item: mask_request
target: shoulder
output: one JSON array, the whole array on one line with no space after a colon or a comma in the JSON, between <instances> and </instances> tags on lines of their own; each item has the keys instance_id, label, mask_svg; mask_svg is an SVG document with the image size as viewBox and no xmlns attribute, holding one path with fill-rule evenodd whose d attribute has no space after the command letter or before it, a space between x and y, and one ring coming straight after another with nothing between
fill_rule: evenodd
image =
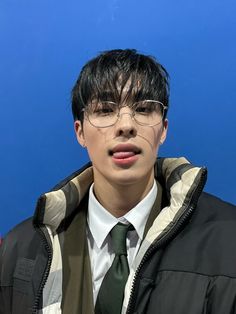
<instances>
[{"instance_id":1,"label":"shoulder","mask_svg":"<svg viewBox=\"0 0 236 314\"><path fill-rule=\"evenodd\" d=\"M172 242L169 249L171 254L166 257L168 260L168 265L172 265L173 269L179 269L186 271L212 276L219 275L236 278L236 248L234 239L236 238L236 206L235 206L207 193L203 192L199 199L197 206L190 219L183 229Z\"/></svg>"},{"instance_id":2,"label":"shoulder","mask_svg":"<svg viewBox=\"0 0 236 314\"><path fill-rule=\"evenodd\" d=\"M215 261L215 266L221 264L221 266L214 272L219 274L219 269L221 274L227 274L236 278L235 260L236 262L236 248L234 239L236 238L236 206L224 201L217 197L207 193L202 193L195 212L187 229L189 230L188 236L189 236L191 244L196 250L201 250L206 264L210 261Z\"/></svg>"},{"instance_id":3,"label":"shoulder","mask_svg":"<svg viewBox=\"0 0 236 314\"><path fill-rule=\"evenodd\" d=\"M21 241L22 239L25 241L27 241L31 239L33 233L34 235L35 231L35 230L32 223L32 217L31 217L27 219L18 224L9 231L4 238L4 241L2 242L8 241L13 244L16 242L14 241Z\"/></svg>"},{"instance_id":4,"label":"shoulder","mask_svg":"<svg viewBox=\"0 0 236 314\"><path fill-rule=\"evenodd\" d=\"M200 211L202 216L206 218L211 218L211 220L228 220L235 221L236 223L236 206L217 197L208 193L204 192L200 196L197 207L197 212Z\"/></svg>"},{"instance_id":5,"label":"shoulder","mask_svg":"<svg viewBox=\"0 0 236 314\"><path fill-rule=\"evenodd\" d=\"M27 256L30 258L31 254L33 257L36 253L36 251L40 245L40 235L36 231L32 223L32 218L28 218L28 219L15 226L12 230L11 229L5 237L4 237L0 247L0 263L15 260L19 256Z\"/></svg>"},{"instance_id":6,"label":"shoulder","mask_svg":"<svg viewBox=\"0 0 236 314\"><path fill-rule=\"evenodd\" d=\"M198 200L207 203L209 205L217 205L221 207L227 207L233 209L231 210L235 210L236 209L236 205L230 203L224 200L223 200L216 196L206 192L203 192Z\"/></svg>"}]
</instances>

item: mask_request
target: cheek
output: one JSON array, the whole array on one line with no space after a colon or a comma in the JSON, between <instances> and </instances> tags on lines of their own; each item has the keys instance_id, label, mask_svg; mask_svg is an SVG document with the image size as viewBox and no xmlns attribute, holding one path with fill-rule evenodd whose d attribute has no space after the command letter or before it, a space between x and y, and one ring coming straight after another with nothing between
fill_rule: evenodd
<instances>
[{"instance_id":1,"label":"cheek","mask_svg":"<svg viewBox=\"0 0 236 314\"><path fill-rule=\"evenodd\" d=\"M159 147L162 133L162 129L159 128L159 129L152 127L149 128L151 129L147 129L146 132L139 132L137 135L140 137L147 148L149 150L155 155Z\"/></svg>"},{"instance_id":2,"label":"cheek","mask_svg":"<svg viewBox=\"0 0 236 314\"><path fill-rule=\"evenodd\" d=\"M86 142L87 146L93 146L93 145L96 141L98 137L98 131L99 133L98 129L95 128L90 125L87 121L88 120L84 121L84 129L83 127L84 138Z\"/></svg>"},{"instance_id":3,"label":"cheek","mask_svg":"<svg viewBox=\"0 0 236 314\"><path fill-rule=\"evenodd\" d=\"M102 129L98 129L94 128L92 130L89 126L85 128L84 129L84 136L88 153L89 156L91 160L92 161L99 158L99 156L101 156L105 149L105 137L102 131Z\"/></svg>"},{"instance_id":4,"label":"cheek","mask_svg":"<svg viewBox=\"0 0 236 314\"><path fill-rule=\"evenodd\" d=\"M163 131L162 127L161 130L160 128L156 134L155 139L156 147L158 148L160 145L161 140Z\"/></svg>"}]
</instances>

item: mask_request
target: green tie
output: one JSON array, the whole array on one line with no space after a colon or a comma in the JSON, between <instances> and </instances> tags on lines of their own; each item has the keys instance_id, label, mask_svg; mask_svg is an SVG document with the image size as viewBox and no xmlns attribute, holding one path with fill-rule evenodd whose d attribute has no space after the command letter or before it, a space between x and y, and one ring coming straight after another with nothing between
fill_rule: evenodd
<instances>
[{"instance_id":1,"label":"green tie","mask_svg":"<svg viewBox=\"0 0 236 314\"><path fill-rule=\"evenodd\" d=\"M120 314L122 306L124 294L124 290L125 286L129 273L129 267L127 258L126 239L127 234L128 230L131 230L131 225L126 225L119 223L110 231L112 241L112 245L115 255L115 257L111 266L107 272L102 282L98 295L95 308L95 314Z\"/></svg>"}]
</instances>

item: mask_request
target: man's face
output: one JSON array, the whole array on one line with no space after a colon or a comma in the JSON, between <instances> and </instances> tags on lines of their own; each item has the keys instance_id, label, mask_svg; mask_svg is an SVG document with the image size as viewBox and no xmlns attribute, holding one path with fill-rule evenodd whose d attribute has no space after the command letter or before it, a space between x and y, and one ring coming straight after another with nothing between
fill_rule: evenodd
<instances>
[{"instance_id":1,"label":"man's face","mask_svg":"<svg viewBox=\"0 0 236 314\"><path fill-rule=\"evenodd\" d=\"M94 175L94 181L95 185L104 183L119 187L124 186L125 189L129 185L142 184L153 181L154 173L154 165L159 147L164 141L166 137L168 121L166 120L155 126L142 126L136 123L131 114L131 109L124 105L120 110L120 117L116 124L105 128L98 128L91 125L86 116L82 125L81 121L75 121L75 129L78 141L82 146L87 148L89 156L93 165Z\"/></svg>"}]
</instances>

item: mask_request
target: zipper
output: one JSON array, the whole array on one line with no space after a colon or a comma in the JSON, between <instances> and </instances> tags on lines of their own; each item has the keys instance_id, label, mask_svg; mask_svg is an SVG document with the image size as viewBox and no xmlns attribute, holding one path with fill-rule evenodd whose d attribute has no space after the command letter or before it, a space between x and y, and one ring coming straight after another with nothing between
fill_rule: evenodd
<instances>
[{"instance_id":1,"label":"zipper","mask_svg":"<svg viewBox=\"0 0 236 314\"><path fill-rule=\"evenodd\" d=\"M179 219L178 223L172 227L172 228L165 236L155 243L152 247L147 250L142 259L135 273L133 280L131 289L130 296L127 309L126 314L132 314L135 303L137 291L137 288L135 292L135 289L136 283L144 265L154 252L156 251L175 237L183 226L188 222L188 220L192 214L197 205L198 199L201 193L206 182L206 178L207 170L206 168L202 168L201 172L202 171L200 179L199 184L192 196L192 200L189 203L191 204L182 215Z\"/></svg>"},{"instance_id":2,"label":"zipper","mask_svg":"<svg viewBox=\"0 0 236 314\"><path fill-rule=\"evenodd\" d=\"M46 282L49 274L52 261L52 255L53 257L52 250L52 246L49 244L50 242L47 238L46 230L45 232L41 226L40 228L39 226L38 231L41 236L45 247L48 254L48 258L46 268L44 272L40 286L36 296L34 305L32 308L32 314L37 314L39 306L40 299Z\"/></svg>"}]
</instances>

